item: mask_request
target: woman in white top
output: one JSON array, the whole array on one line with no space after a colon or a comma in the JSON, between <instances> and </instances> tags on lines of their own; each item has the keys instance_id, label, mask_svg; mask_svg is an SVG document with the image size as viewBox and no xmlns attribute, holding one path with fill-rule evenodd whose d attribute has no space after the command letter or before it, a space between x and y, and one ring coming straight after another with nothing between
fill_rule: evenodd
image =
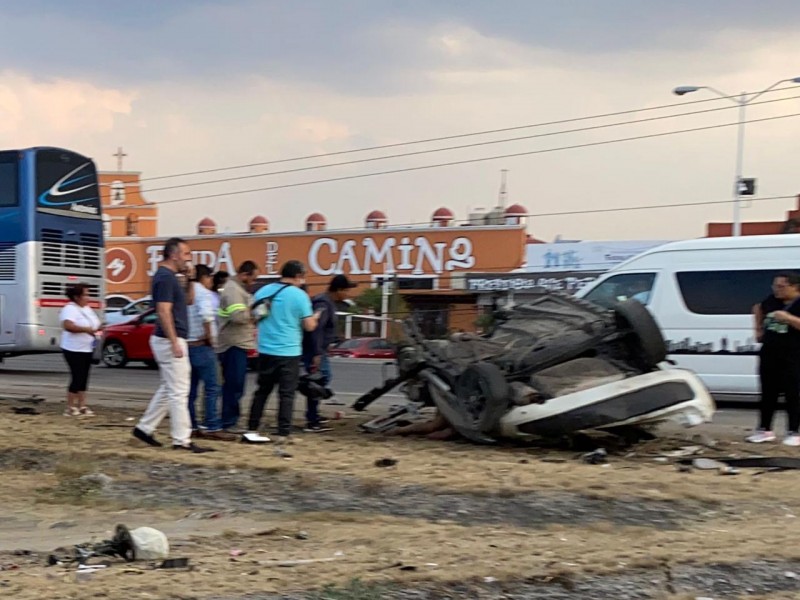
<instances>
[{"instance_id":1,"label":"woman in white top","mask_svg":"<svg viewBox=\"0 0 800 600\"><path fill-rule=\"evenodd\" d=\"M71 373L71 379L68 389L65 416L94 416L93 411L86 406L86 392L96 338L96 332L101 329L101 323L94 311L88 306L90 298L88 284L78 283L67 288L67 296L70 301L60 312L59 319L63 329L60 346Z\"/></svg>"}]
</instances>

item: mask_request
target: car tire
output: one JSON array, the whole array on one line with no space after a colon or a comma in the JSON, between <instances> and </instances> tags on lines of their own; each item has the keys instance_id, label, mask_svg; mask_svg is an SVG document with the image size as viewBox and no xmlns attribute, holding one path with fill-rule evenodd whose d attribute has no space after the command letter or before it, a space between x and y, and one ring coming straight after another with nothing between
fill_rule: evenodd
<instances>
[{"instance_id":1,"label":"car tire","mask_svg":"<svg viewBox=\"0 0 800 600\"><path fill-rule=\"evenodd\" d=\"M635 300L628 300L614 305L614 310L618 325L630 332L629 340L632 340L631 349L634 354L634 358L640 360L646 368L650 369L655 367L666 359L667 355L666 343L660 328L652 315L644 305Z\"/></svg>"},{"instance_id":2,"label":"car tire","mask_svg":"<svg viewBox=\"0 0 800 600\"><path fill-rule=\"evenodd\" d=\"M128 362L127 354L123 345L119 341L111 340L105 343L102 352L102 361L107 367L114 368L123 368Z\"/></svg>"},{"instance_id":3,"label":"car tire","mask_svg":"<svg viewBox=\"0 0 800 600\"><path fill-rule=\"evenodd\" d=\"M507 412L509 406L510 388L503 372L494 364L481 361L468 366L458 378L455 384L455 392L460 401L466 403L466 408L474 420L475 427L482 433L490 433L496 429L502 416Z\"/></svg>"},{"instance_id":4,"label":"car tire","mask_svg":"<svg viewBox=\"0 0 800 600\"><path fill-rule=\"evenodd\" d=\"M158 369L158 362L152 359L148 359L150 360L145 360L144 363L148 369Z\"/></svg>"}]
</instances>

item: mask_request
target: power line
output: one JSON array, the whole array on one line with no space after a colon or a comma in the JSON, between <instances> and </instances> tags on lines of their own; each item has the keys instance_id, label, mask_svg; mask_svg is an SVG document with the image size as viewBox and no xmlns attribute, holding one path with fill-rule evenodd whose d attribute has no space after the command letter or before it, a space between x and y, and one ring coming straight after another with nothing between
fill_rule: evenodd
<instances>
[{"instance_id":1,"label":"power line","mask_svg":"<svg viewBox=\"0 0 800 600\"><path fill-rule=\"evenodd\" d=\"M738 99L740 94L728 96L719 96L686 102L679 102L651 107L647 107L558 120L473 132L387 144L333 152L309 155L252 163L158 176L143 179L139 181L151 181L247 168L335 156L393 148L398 147L486 135L524 129L566 124L596 119L618 116L640 112L646 112L682 106L712 102L717 102L724 99ZM794 85L770 90L765 93L770 93L794 89Z\"/></svg>"},{"instance_id":2,"label":"power line","mask_svg":"<svg viewBox=\"0 0 800 600\"><path fill-rule=\"evenodd\" d=\"M453 146L415 151L319 165L314 165L276 171L188 183L142 190L151 193L168 190L251 179L322 169L422 155L483 146L507 143L574 133L592 131L616 127L643 123L729 110L737 107L733 105L674 114L627 121L623 121L586 127L495 140L491 140ZM754 103L755 105L786 101L800 98L800 96L789 97L763 101Z\"/></svg>"},{"instance_id":3,"label":"power line","mask_svg":"<svg viewBox=\"0 0 800 600\"><path fill-rule=\"evenodd\" d=\"M374 172L285 184L245 190L241 190L167 200L161 201L155 204L160 205L215 198L281 189L285 189L327 183L424 170L504 159L599 146L663 137L686 133L705 131L739 125L738 121L708 126L621 138L529 151L454 161ZM791 114L748 120L743 123L757 123L795 117L800 116L800 112Z\"/></svg>"}]
</instances>

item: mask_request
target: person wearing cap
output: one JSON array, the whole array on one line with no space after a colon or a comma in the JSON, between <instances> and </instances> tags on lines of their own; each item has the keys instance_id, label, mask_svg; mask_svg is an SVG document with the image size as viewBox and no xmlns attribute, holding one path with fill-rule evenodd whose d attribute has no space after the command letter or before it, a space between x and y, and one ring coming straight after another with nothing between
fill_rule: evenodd
<instances>
[{"instance_id":1,"label":"person wearing cap","mask_svg":"<svg viewBox=\"0 0 800 600\"><path fill-rule=\"evenodd\" d=\"M303 360L306 371L310 373L321 373L323 387L328 387L332 380L332 375L330 363L328 356L328 348L335 343L337 336L337 303L343 303L350 297L350 290L358 286L342 274L338 274L331 279L327 291L314 297L312 301L313 310L321 315L316 329L308 333L308 343L304 345L304 353ZM317 432L327 430L322 425L319 413L319 398L309 398L307 404L305 432Z\"/></svg>"}]
</instances>

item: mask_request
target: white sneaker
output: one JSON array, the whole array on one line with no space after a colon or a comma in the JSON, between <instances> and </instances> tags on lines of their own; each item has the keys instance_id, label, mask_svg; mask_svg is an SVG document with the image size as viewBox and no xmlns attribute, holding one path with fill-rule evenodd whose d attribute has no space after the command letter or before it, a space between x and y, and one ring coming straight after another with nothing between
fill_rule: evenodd
<instances>
[{"instance_id":1,"label":"white sneaker","mask_svg":"<svg viewBox=\"0 0 800 600\"><path fill-rule=\"evenodd\" d=\"M746 438L746 442L753 443L759 443L772 442L776 440L776 437L773 431L758 430Z\"/></svg>"},{"instance_id":2,"label":"white sneaker","mask_svg":"<svg viewBox=\"0 0 800 600\"><path fill-rule=\"evenodd\" d=\"M785 436L782 442L783 445L793 447L800 447L800 435L796 433L790 433Z\"/></svg>"}]
</instances>

